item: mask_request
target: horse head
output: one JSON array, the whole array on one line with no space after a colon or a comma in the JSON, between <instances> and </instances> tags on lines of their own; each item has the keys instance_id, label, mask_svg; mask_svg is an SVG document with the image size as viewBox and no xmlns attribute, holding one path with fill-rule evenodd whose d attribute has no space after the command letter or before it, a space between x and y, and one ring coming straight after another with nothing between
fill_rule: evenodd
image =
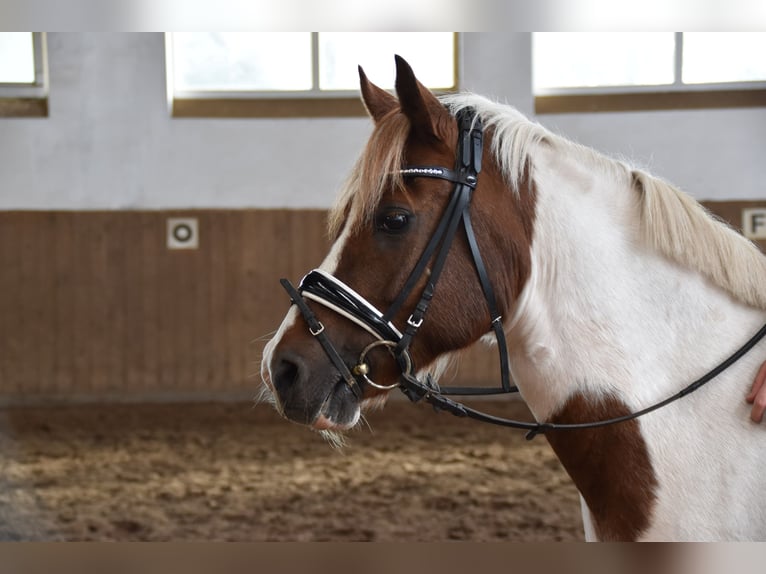
<instances>
[{"instance_id":1,"label":"horse head","mask_svg":"<svg viewBox=\"0 0 766 574\"><path fill-rule=\"evenodd\" d=\"M418 81L409 65L397 56L396 96L375 86L359 68L362 98L375 127L330 215L330 231L335 240L320 269L311 273L291 296L303 305L293 306L265 350L261 373L278 409L287 419L319 429L344 430L356 425L364 408L382 403L405 371L437 370L447 357L488 334L492 321L507 321L529 274L535 196L522 176L517 193L508 193L508 183L491 156L489 137L460 143L460 138L471 138L472 124L461 130L455 112ZM465 207L475 224L470 234L476 246L471 250L468 231L461 232L463 222L454 217L453 229L445 222L456 209L455 188L463 184ZM460 175L463 162L457 155L471 153L474 176ZM395 353L395 343L412 331L405 353ZM478 278L475 251L480 250L484 285ZM494 287L493 306L485 302L487 283ZM438 280L429 294L429 278L438 273ZM370 329L370 317L383 326ZM419 304L426 306L415 322ZM434 237L450 244L440 247ZM319 330L328 343L318 340ZM343 308L350 299L353 309Z\"/></svg>"}]
</instances>

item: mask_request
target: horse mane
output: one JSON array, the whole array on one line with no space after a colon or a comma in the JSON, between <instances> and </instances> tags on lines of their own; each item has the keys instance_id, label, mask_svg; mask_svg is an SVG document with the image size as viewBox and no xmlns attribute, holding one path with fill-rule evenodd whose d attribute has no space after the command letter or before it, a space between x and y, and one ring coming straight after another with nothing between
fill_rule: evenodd
<instances>
[{"instance_id":1,"label":"horse mane","mask_svg":"<svg viewBox=\"0 0 766 574\"><path fill-rule=\"evenodd\" d=\"M756 246L733 229L725 222L714 216L691 197L668 183L639 170L632 170L634 186L640 196L640 216L642 235L646 243L672 260L699 272L737 299L751 306L766 310L766 259Z\"/></svg>"},{"instance_id":2,"label":"horse mane","mask_svg":"<svg viewBox=\"0 0 766 574\"><path fill-rule=\"evenodd\" d=\"M575 153L589 164L620 181L637 195L640 236L644 244L682 266L698 271L735 298L751 306L766 310L766 258L756 246L675 186L630 165L554 134L525 116L514 108L471 93L442 95L441 100L455 115L462 108L473 107L491 137L491 151L510 189L518 193L527 166L534 164L533 151L543 142L556 148ZM386 189L403 185L398 172L403 163L404 150L410 126L403 114L392 113L378 124L363 153L357 161L330 216L330 233L336 236L345 222L350 220L359 224L371 216Z\"/></svg>"}]
</instances>

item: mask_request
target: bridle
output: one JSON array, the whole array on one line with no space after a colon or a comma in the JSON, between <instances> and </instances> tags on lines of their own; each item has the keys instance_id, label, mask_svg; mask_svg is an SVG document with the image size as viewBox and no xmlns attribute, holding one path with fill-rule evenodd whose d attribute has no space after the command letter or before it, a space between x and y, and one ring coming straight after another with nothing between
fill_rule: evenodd
<instances>
[{"instance_id":1,"label":"bridle","mask_svg":"<svg viewBox=\"0 0 766 574\"><path fill-rule=\"evenodd\" d=\"M456 118L459 128L455 169L428 165L406 166L399 171L404 178L425 177L443 179L455 184L448 204L437 227L397 297L386 312L382 312L350 287L330 274L318 269L310 271L302 280L297 289L286 279L279 280L306 321L310 332L319 342L345 382L360 400L363 393L360 383L384 390L400 388L412 402L424 400L439 410L493 424L526 430L528 439L547 431L595 428L632 420L662 407L696 390L725 370L743 356L766 335L766 324L744 345L718 366L671 397L638 411L622 416L593 422L565 424L551 423L534 423L503 418L481 412L450 399L444 395L486 395L518 392L510 381L508 350L496 299L472 226L469 208L481 168L483 144L483 129L480 119L470 107L459 111ZM501 387L439 387L429 374L423 382L416 377L409 351L413 339L423 323L452 244L461 222L491 319L490 328L496 338L500 361ZM362 350L356 365L348 367L326 334L324 326L309 307L307 300L320 304L351 321L375 337L375 341ZM385 347L397 362L400 372L399 382L392 385L380 385L369 378L368 352L377 347ZM402 332L391 321L425 275L426 283Z\"/></svg>"},{"instance_id":2,"label":"bridle","mask_svg":"<svg viewBox=\"0 0 766 574\"><path fill-rule=\"evenodd\" d=\"M318 269L309 272L302 280L297 290L284 278L281 282L309 325L310 332L318 339L350 387L358 389L357 377L374 387L382 389L400 388L413 400L419 400L433 393L461 395L483 395L517 392L516 387L511 385L505 335L494 292L473 231L469 208L481 168L483 145L483 129L479 119L470 108L460 112L457 119L460 130L457 159L455 169L438 166L407 166L399 171L404 178L425 177L443 179L455 184L447 206L433 234L401 290L387 311L383 313L350 287L330 274ZM446 387L439 389L430 377L424 385L413 376L409 347L424 320L451 246L462 222L491 319L490 327L497 339L501 366L501 387ZM358 325L377 339L361 353L359 363L349 370L327 338L324 329L304 300L311 300L332 310ZM387 347L399 364L404 380L389 386L379 385L367 377L366 354L377 345ZM426 283L403 331L394 326L392 319L408 299L425 274Z\"/></svg>"}]
</instances>

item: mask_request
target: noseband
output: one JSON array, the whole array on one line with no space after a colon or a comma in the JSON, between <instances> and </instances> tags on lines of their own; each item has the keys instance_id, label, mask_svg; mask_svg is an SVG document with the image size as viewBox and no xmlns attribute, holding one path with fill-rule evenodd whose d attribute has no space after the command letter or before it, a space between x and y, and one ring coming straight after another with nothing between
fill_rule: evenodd
<instances>
[{"instance_id":1,"label":"noseband","mask_svg":"<svg viewBox=\"0 0 766 574\"><path fill-rule=\"evenodd\" d=\"M481 412L449 399L445 395L486 395L518 392L517 388L511 384L506 339L494 292L474 234L469 208L481 168L483 144L483 129L480 119L470 107L459 111L456 117L459 129L455 170L439 166L406 166L399 173L406 178L426 177L447 180L455 185L446 209L435 231L397 297L384 314L350 287L330 274L318 269L309 272L302 280L297 289L286 279L279 280L301 313L312 335L317 339L345 382L361 401L363 394L360 383L384 390L400 388L409 399L416 402L424 399L435 407L461 417L469 417L480 421L529 431L527 439L550 430L567 430L601 427L634 419L664 406L696 390L735 363L766 335L766 325L728 359L675 395L634 413L600 421L573 424L533 423L502 418ZM495 334L500 359L501 387L439 387L429 374L423 382L415 376L409 348L424 320L452 243L461 221L491 319L490 329ZM308 299L346 318L374 336L376 340L361 351L357 364L349 367L342 358L326 334L324 328L307 303ZM368 352L377 347L386 348L397 362L400 373L399 381L392 385L381 385L368 378L370 369L366 359ZM391 321L426 273L426 284L402 332Z\"/></svg>"}]
</instances>

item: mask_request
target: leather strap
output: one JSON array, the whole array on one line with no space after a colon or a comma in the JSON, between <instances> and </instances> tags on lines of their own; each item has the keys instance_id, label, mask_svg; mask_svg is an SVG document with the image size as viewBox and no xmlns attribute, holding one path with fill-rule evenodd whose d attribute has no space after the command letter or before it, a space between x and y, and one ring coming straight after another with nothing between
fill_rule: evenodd
<instances>
[{"instance_id":1,"label":"leather strap","mask_svg":"<svg viewBox=\"0 0 766 574\"><path fill-rule=\"evenodd\" d=\"M419 381L413 376L402 375L402 383L408 397L415 401L424 400L439 410L443 410L460 417L466 417L492 424L529 431L526 436L527 440L550 431L577 430L603 427L635 419L661 408L697 390L715 378L735 363L766 336L766 324L741 347L719 365L672 396L638 411L618 417L585 423L532 423L493 416L476 410L442 396L431 387Z\"/></svg>"},{"instance_id":2,"label":"leather strap","mask_svg":"<svg viewBox=\"0 0 766 574\"><path fill-rule=\"evenodd\" d=\"M481 388L471 392L471 387L442 387L442 393L456 395L495 394L502 392L518 392L518 387L510 385L510 364L507 343L502 323L502 319L497 306L497 300L477 243L470 216L469 209L463 212L463 223L470 250L483 292L490 316L491 323L490 325L496 337L500 362L501 380L502 389Z\"/></svg>"},{"instance_id":3,"label":"leather strap","mask_svg":"<svg viewBox=\"0 0 766 574\"><path fill-rule=\"evenodd\" d=\"M361 400L363 394L356 380L351 373L348 367L338 353L335 348L326 335L324 326L316 317L306 303L304 298L300 294L287 279L281 279L280 282L290 296L292 303L298 306L300 312L307 324L311 334L317 339L332 362L354 394Z\"/></svg>"}]
</instances>

